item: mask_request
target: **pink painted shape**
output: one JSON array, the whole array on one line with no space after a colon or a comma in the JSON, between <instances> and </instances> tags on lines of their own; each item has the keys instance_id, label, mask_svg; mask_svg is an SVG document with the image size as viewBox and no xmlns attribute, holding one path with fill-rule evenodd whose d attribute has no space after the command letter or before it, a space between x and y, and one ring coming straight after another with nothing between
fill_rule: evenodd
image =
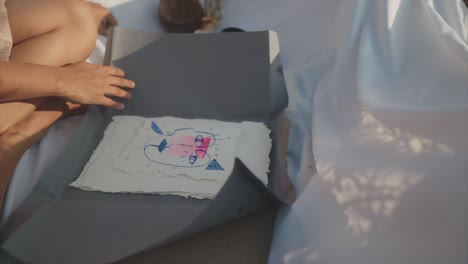
<instances>
[{"instance_id":1,"label":"pink painted shape","mask_svg":"<svg viewBox=\"0 0 468 264\"><path fill-rule=\"evenodd\" d=\"M195 136L176 136L171 138L168 144L172 145L164 152L170 155L176 155L182 157L186 157L191 155L197 150L203 150L198 152L197 153L197 158L201 158L201 159L205 158L206 154L208 150L211 139L210 137L203 138L203 143L199 148L195 144ZM184 144L182 145L173 145L175 144Z\"/></svg>"},{"instance_id":2,"label":"pink painted shape","mask_svg":"<svg viewBox=\"0 0 468 264\"><path fill-rule=\"evenodd\" d=\"M201 150L205 151L203 152L197 152L197 157L204 159L203 158L205 157L206 153L208 150L210 144L211 138L212 137L205 137L204 139L203 137L203 142L201 146L198 148L196 149Z\"/></svg>"}]
</instances>

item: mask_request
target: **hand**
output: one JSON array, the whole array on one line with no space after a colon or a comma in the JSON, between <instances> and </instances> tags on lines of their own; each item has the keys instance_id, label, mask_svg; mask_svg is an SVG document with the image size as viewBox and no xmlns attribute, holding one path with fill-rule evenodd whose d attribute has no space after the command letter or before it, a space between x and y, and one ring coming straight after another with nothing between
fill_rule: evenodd
<instances>
[{"instance_id":1,"label":"hand","mask_svg":"<svg viewBox=\"0 0 468 264\"><path fill-rule=\"evenodd\" d=\"M108 30L112 27L117 25L117 20L113 15L108 8L105 7L98 3L90 2L88 2L90 5L95 18L98 29L99 34L102 35L107 36Z\"/></svg>"},{"instance_id":2,"label":"hand","mask_svg":"<svg viewBox=\"0 0 468 264\"><path fill-rule=\"evenodd\" d=\"M122 88L129 88L133 89L135 86L134 82L124 78L124 71L116 67L97 65L84 62L80 62L59 68L58 87L58 92L57 96L72 102L80 104L90 104L101 105L117 109L123 109L124 105L111 99L108 96L130 99L132 94Z\"/></svg>"}]
</instances>

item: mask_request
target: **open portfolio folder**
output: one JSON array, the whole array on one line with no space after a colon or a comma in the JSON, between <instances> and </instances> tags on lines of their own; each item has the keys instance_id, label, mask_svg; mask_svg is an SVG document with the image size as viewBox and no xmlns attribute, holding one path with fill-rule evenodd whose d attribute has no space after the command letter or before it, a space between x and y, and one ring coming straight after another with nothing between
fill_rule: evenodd
<instances>
[{"instance_id":1,"label":"open portfolio folder","mask_svg":"<svg viewBox=\"0 0 468 264\"><path fill-rule=\"evenodd\" d=\"M2 249L21 263L111 263L137 253L233 220L276 203L291 204L295 198L295 191L286 173L286 160L288 129L282 113L287 106L288 98L280 64L278 39L274 32L219 33L207 34L165 34L140 32L116 27L109 38L104 63L124 69L128 78L138 84L123 112L99 107L90 107L72 141L44 175L20 207L15 211L2 231ZM173 144L167 136L175 129L164 128L179 119L196 126L203 127L199 120L229 124L262 124L269 133L269 164L264 176L259 175L245 156L232 154L232 159L213 158L220 153L207 149L218 135L198 132L193 136L194 152L188 153L183 162L201 165L197 175L203 179L205 170L224 179L214 192L180 195L173 189L165 195L152 193L125 192L125 183L114 192L104 187L89 191L79 178L101 142L106 139L104 132L113 121L137 116L142 128L147 126L149 132L142 130L137 133L154 133L155 141L147 143L151 147L145 155L162 159L159 155ZM117 168L151 173L151 167L140 166L140 160L132 160L116 154L113 161ZM105 177L112 184L113 170L96 170L94 177ZM223 134L241 138L234 129L229 129ZM141 145L130 140L137 136L127 138L137 149ZM169 170L160 169L161 173L171 174ZM140 153L134 149L123 153ZM191 135L182 134L186 139ZM255 151L256 144L250 147Z\"/></svg>"}]
</instances>

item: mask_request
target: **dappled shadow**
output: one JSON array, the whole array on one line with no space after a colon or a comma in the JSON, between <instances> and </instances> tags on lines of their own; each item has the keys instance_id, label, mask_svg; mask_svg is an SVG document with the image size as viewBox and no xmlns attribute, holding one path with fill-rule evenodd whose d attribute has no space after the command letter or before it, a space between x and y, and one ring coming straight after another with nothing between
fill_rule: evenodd
<instances>
[{"instance_id":1,"label":"dappled shadow","mask_svg":"<svg viewBox=\"0 0 468 264\"><path fill-rule=\"evenodd\" d=\"M354 234L358 234L370 231L374 228L378 228L378 225L386 222L384 220L391 218L395 210L399 204L400 197L411 187L421 181L422 176L410 176L406 175L401 171L389 169L384 169L364 168L354 172L347 177L336 177L344 172L337 171L337 169L332 163L327 164L321 163L317 166L319 172L319 176L324 181L331 185L331 190L338 204L344 207L344 214L347 220L347 226Z\"/></svg>"},{"instance_id":2,"label":"dappled shadow","mask_svg":"<svg viewBox=\"0 0 468 264\"><path fill-rule=\"evenodd\" d=\"M413 187L423 180L426 170L421 160L437 160L449 158L457 154L457 149L453 146L446 143L442 143L429 136L421 136L412 133L402 127L391 127L387 126L363 108L361 116L360 124L349 133L348 151L347 160L339 160L340 157L333 156L317 161L318 176L325 183L329 185L336 201L343 209L343 213L346 219L346 226L355 234L362 234L382 228L393 218L395 211L400 204L401 197Z\"/></svg>"},{"instance_id":3,"label":"dappled shadow","mask_svg":"<svg viewBox=\"0 0 468 264\"><path fill-rule=\"evenodd\" d=\"M390 127L385 125L366 110L361 110L361 118L359 134L355 135L366 140L374 140L381 144L394 149L399 153L419 155L424 154L430 154L452 155L456 152L453 148L446 144L438 142L426 136L416 135L400 128Z\"/></svg>"},{"instance_id":4,"label":"dappled shadow","mask_svg":"<svg viewBox=\"0 0 468 264\"><path fill-rule=\"evenodd\" d=\"M297 248L285 254L284 258L283 256L283 261L285 264L289 264L298 263L298 261L302 261L304 263L312 263L319 260L321 256L319 252L314 250L310 247L304 247L300 248Z\"/></svg>"}]
</instances>

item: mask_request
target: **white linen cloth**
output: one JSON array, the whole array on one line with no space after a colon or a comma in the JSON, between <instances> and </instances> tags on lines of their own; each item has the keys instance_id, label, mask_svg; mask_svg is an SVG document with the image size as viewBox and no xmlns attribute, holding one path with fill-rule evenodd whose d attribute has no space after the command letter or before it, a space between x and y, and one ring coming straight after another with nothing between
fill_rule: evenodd
<instances>
[{"instance_id":1,"label":"white linen cloth","mask_svg":"<svg viewBox=\"0 0 468 264\"><path fill-rule=\"evenodd\" d=\"M305 97L294 114L305 118L309 125L305 138L311 138L311 149L315 160L317 172L308 183L300 186L302 192L293 207L282 211L277 221L269 264L289 263L378 264L409 263L466 263L468 242L468 210L465 205L468 200L468 81L466 25L466 9L461 1L431 0L358 0L354 1L302 1L303 8L309 10L296 14L308 27L296 28L301 34L329 40L327 48L317 41L301 42L306 48L296 52L310 58L305 67L297 67L290 83ZM301 167L295 177L306 178L309 174L304 155L299 159ZM314 19L307 19L300 15L306 13ZM302 154L292 150L295 158ZM283 31L277 30L281 39ZM321 23L310 23L316 19Z\"/></svg>"}]
</instances>

